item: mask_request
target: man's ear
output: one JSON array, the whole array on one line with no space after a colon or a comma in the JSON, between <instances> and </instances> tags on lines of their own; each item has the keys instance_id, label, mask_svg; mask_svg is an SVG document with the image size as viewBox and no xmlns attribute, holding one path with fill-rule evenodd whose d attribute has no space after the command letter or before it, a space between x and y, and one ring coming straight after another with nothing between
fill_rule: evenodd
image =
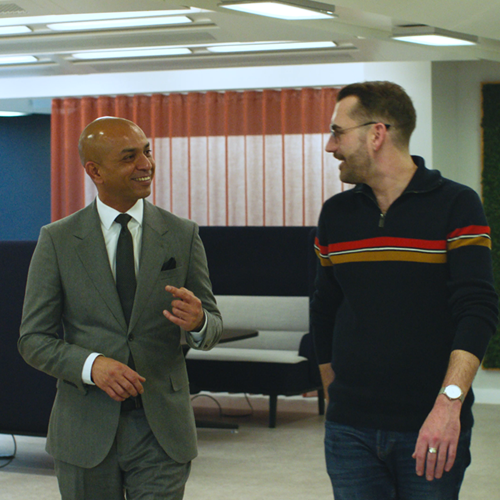
<instances>
[{"instance_id":1,"label":"man's ear","mask_svg":"<svg viewBox=\"0 0 500 500\"><path fill-rule=\"evenodd\" d=\"M378 151L384 143L387 134L387 130L386 126L382 123L374 124L371 140L372 146L374 151Z\"/></svg>"},{"instance_id":2,"label":"man's ear","mask_svg":"<svg viewBox=\"0 0 500 500\"><path fill-rule=\"evenodd\" d=\"M95 184L101 184L102 182L102 178L101 176L99 164L96 163L92 161L87 161L84 166L84 168L86 172Z\"/></svg>"}]
</instances>

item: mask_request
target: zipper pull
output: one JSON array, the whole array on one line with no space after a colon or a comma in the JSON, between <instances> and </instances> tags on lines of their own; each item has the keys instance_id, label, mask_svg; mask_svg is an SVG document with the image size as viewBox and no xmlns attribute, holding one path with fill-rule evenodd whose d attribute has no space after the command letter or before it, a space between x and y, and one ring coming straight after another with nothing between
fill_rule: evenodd
<instances>
[{"instance_id":1,"label":"zipper pull","mask_svg":"<svg viewBox=\"0 0 500 500\"><path fill-rule=\"evenodd\" d=\"M385 227L384 226L385 219L385 215L386 214L382 213L380 215L378 227L381 228Z\"/></svg>"}]
</instances>

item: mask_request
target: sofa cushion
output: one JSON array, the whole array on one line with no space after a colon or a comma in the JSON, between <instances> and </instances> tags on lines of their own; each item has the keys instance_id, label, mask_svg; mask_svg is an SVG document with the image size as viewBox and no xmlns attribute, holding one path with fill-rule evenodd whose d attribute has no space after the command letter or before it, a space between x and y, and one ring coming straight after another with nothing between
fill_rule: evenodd
<instances>
[{"instance_id":1,"label":"sofa cushion","mask_svg":"<svg viewBox=\"0 0 500 500\"><path fill-rule=\"evenodd\" d=\"M291 364L299 363L303 361L307 361L307 358L298 355L297 351L293 351L270 349L227 348L216 347L209 351L203 351L190 349L186 356L186 360L219 361L246 362L278 363Z\"/></svg>"},{"instance_id":2,"label":"sofa cushion","mask_svg":"<svg viewBox=\"0 0 500 500\"><path fill-rule=\"evenodd\" d=\"M257 330L298 331L309 332L309 297L261 296L216 295L216 299L226 328L249 328Z\"/></svg>"},{"instance_id":3,"label":"sofa cushion","mask_svg":"<svg viewBox=\"0 0 500 500\"><path fill-rule=\"evenodd\" d=\"M219 344L217 347L226 349L231 348L258 349L270 349L294 351L296 354L299 350L300 344L302 338L306 332L304 331L286 331L264 330L258 330L258 336L242 340L228 342Z\"/></svg>"}]
</instances>

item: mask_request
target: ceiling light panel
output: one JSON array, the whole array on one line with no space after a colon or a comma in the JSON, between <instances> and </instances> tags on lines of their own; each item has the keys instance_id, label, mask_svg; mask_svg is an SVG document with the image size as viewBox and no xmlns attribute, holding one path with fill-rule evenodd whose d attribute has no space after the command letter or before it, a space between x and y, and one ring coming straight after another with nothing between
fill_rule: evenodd
<instances>
[{"instance_id":1,"label":"ceiling light panel","mask_svg":"<svg viewBox=\"0 0 500 500\"><path fill-rule=\"evenodd\" d=\"M47 27L52 30L59 31L99 30L100 29L113 29L137 27L171 25L192 23L193 21L189 18L185 16L168 16L166 17L138 18L122 19L116 19L93 21L87 21L63 23L55 23L47 24Z\"/></svg>"},{"instance_id":2,"label":"ceiling light panel","mask_svg":"<svg viewBox=\"0 0 500 500\"><path fill-rule=\"evenodd\" d=\"M321 49L326 48L333 48L337 45L331 41L325 41L323 42L280 42L258 43L246 43L208 46L206 50L216 53L228 53L249 52L270 51L293 50Z\"/></svg>"},{"instance_id":3,"label":"ceiling light panel","mask_svg":"<svg viewBox=\"0 0 500 500\"><path fill-rule=\"evenodd\" d=\"M153 48L131 49L123 49L100 51L78 52L72 54L72 58L80 60L92 60L115 59L133 58L152 57L165 57L181 55L188 55L192 53L187 47L167 47L165 48Z\"/></svg>"},{"instance_id":4,"label":"ceiling light panel","mask_svg":"<svg viewBox=\"0 0 500 500\"><path fill-rule=\"evenodd\" d=\"M230 4L230 3L219 4L220 7L247 13L270 17L287 20L305 20L326 19L330 19L334 17L333 13L318 11L278 2L267 1L265 2L248 2Z\"/></svg>"},{"instance_id":5,"label":"ceiling light panel","mask_svg":"<svg viewBox=\"0 0 500 500\"><path fill-rule=\"evenodd\" d=\"M20 64L33 63L38 62L37 58L33 56L0 56L0 65Z\"/></svg>"},{"instance_id":6,"label":"ceiling light panel","mask_svg":"<svg viewBox=\"0 0 500 500\"><path fill-rule=\"evenodd\" d=\"M202 12L210 12L204 9L190 8L179 10L144 11L124 12L91 13L83 14L74 14L56 15L36 16L9 18L0 18L0 26L27 25L62 23L119 19L144 18L185 15L194 14Z\"/></svg>"},{"instance_id":7,"label":"ceiling light panel","mask_svg":"<svg viewBox=\"0 0 500 500\"><path fill-rule=\"evenodd\" d=\"M15 111L0 111L0 117L13 117L26 116L27 114L27 113Z\"/></svg>"},{"instance_id":8,"label":"ceiling light panel","mask_svg":"<svg viewBox=\"0 0 500 500\"><path fill-rule=\"evenodd\" d=\"M475 45L475 43L469 41L448 37L437 35L414 35L412 36L406 36L392 37L396 40L419 44L425 45L438 46L460 46Z\"/></svg>"},{"instance_id":9,"label":"ceiling light panel","mask_svg":"<svg viewBox=\"0 0 500 500\"><path fill-rule=\"evenodd\" d=\"M32 30L27 26L8 26L4 27L0 27L0 36L10 35L23 34L32 32Z\"/></svg>"},{"instance_id":10,"label":"ceiling light panel","mask_svg":"<svg viewBox=\"0 0 500 500\"><path fill-rule=\"evenodd\" d=\"M393 31L392 38L399 41L435 46L460 46L475 45L478 41L477 37L423 25L419 25L415 26L407 26L399 27Z\"/></svg>"}]
</instances>

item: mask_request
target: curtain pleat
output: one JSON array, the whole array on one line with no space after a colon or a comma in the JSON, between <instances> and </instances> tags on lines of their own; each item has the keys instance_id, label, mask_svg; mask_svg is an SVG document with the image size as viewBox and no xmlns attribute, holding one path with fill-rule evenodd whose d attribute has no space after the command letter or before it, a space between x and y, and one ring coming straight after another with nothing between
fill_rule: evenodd
<instances>
[{"instance_id":1,"label":"curtain pleat","mask_svg":"<svg viewBox=\"0 0 500 500\"><path fill-rule=\"evenodd\" d=\"M88 123L100 116L116 116L126 118L138 124L150 140L157 166L151 197L152 202L178 215L192 219L202 225L264 226L315 225L324 199L342 190L335 160L324 152L328 134L328 126L338 90L333 88L301 89L233 91L161 95L109 96L55 99L52 106L52 219L57 220L83 207L95 197L96 190L80 163L77 144L80 133Z\"/></svg>"}]
</instances>

